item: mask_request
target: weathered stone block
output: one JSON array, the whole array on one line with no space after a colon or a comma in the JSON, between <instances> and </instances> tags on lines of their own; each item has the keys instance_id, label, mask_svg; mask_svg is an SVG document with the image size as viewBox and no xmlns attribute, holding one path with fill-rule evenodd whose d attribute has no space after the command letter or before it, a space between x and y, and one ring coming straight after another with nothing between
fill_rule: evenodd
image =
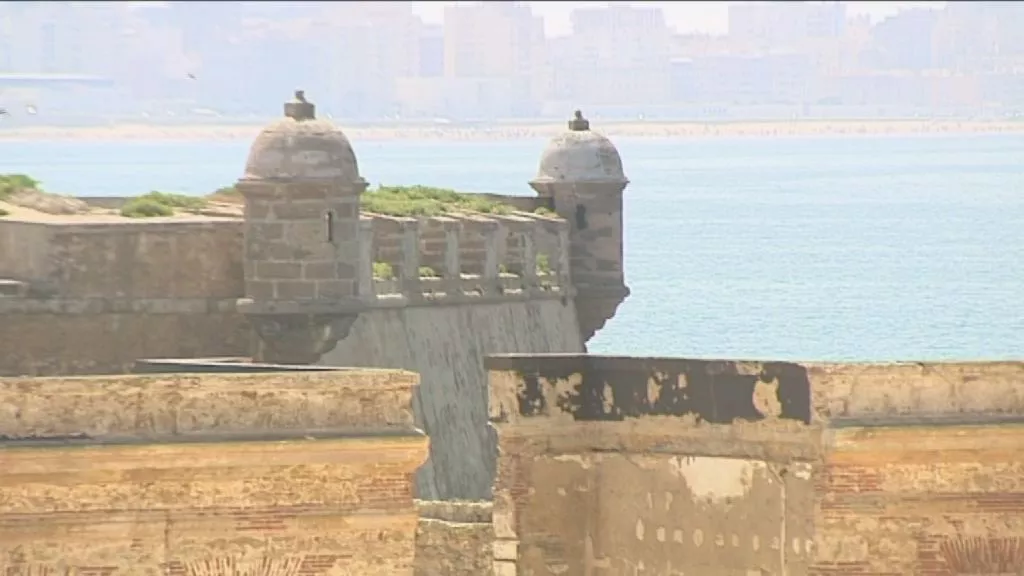
<instances>
[{"instance_id":1,"label":"weathered stone block","mask_svg":"<svg viewBox=\"0 0 1024 576\"><path fill-rule=\"evenodd\" d=\"M246 296L254 299L267 300L273 299L275 296L275 283L270 280L251 280L246 282Z\"/></svg>"},{"instance_id":2,"label":"weathered stone block","mask_svg":"<svg viewBox=\"0 0 1024 576\"><path fill-rule=\"evenodd\" d=\"M339 263L334 261L310 261L302 263L302 278L309 280L322 280L337 279L339 275Z\"/></svg>"},{"instance_id":3,"label":"weathered stone block","mask_svg":"<svg viewBox=\"0 0 1024 576\"><path fill-rule=\"evenodd\" d=\"M274 222L247 222L245 226L246 242L261 242L279 240L283 238L283 234L284 228L283 224Z\"/></svg>"},{"instance_id":4,"label":"weathered stone block","mask_svg":"<svg viewBox=\"0 0 1024 576\"><path fill-rule=\"evenodd\" d=\"M490 502L418 502L417 506L420 516L416 536L415 575L420 576L487 576L492 574L494 533L491 518Z\"/></svg>"},{"instance_id":5,"label":"weathered stone block","mask_svg":"<svg viewBox=\"0 0 1024 576\"><path fill-rule=\"evenodd\" d=\"M303 266L298 262L276 261L257 261L255 264L255 279L260 280L283 280L300 279L302 276Z\"/></svg>"},{"instance_id":6,"label":"weathered stone block","mask_svg":"<svg viewBox=\"0 0 1024 576\"><path fill-rule=\"evenodd\" d=\"M315 282L300 280L292 281L275 281L275 298L283 300L299 300L312 299L317 297L317 283Z\"/></svg>"},{"instance_id":7,"label":"weathered stone block","mask_svg":"<svg viewBox=\"0 0 1024 576\"><path fill-rule=\"evenodd\" d=\"M355 287L355 283L354 278L350 280L324 280L315 282L316 290L316 297L325 300L330 300L350 298L356 296Z\"/></svg>"},{"instance_id":8,"label":"weathered stone block","mask_svg":"<svg viewBox=\"0 0 1024 576\"><path fill-rule=\"evenodd\" d=\"M270 217L272 213L273 202L261 199L250 198L246 200L244 210L244 217L248 223L252 223L256 221L264 220Z\"/></svg>"},{"instance_id":9,"label":"weathered stone block","mask_svg":"<svg viewBox=\"0 0 1024 576\"><path fill-rule=\"evenodd\" d=\"M321 220L325 219L327 213L323 202L313 201L287 201L285 202L279 202L272 205L272 211L273 215L276 219L289 221L294 220Z\"/></svg>"}]
</instances>

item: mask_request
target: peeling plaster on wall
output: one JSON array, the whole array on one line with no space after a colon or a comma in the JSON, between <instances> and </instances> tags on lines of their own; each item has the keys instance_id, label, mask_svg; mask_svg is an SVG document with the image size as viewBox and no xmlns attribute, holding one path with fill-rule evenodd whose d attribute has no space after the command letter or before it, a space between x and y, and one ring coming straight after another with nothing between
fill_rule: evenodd
<instances>
[{"instance_id":1,"label":"peeling plaster on wall","mask_svg":"<svg viewBox=\"0 0 1024 576\"><path fill-rule=\"evenodd\" d=\"M755 472L765 470L766 466L763 462L732 459L710 458L687 458L678 457L669 459L673 473L686 481L687 485L696 497L719 503L726 499L744 497L750 490Z\"/></svg>"}]
</instances>

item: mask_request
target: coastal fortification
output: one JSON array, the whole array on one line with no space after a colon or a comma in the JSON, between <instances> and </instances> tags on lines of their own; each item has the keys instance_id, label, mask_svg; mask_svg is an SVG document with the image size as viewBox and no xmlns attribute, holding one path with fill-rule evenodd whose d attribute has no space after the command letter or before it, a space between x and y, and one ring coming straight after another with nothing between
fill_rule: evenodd
<instances>
[{"instance_id":1,"label":"coastal fortification","mask_svg":"<svg viewBox=\"0 0 1024 576\"><path fill-rule=\"evenodd\" d=\"M583 347L628 294L622 268L622 194L628 182L616 149L578 114L543 154L531 196L453 195L415 189L419 204L392 211L383 190L369 191L348 139L299 94L255 141L236 189L245 206L138 220L102 213L59 217L16 208L0 220L0 537L0 572L9 576L70 575L276 576L280 575L551 576L637 575L938 576L1019 574L1024 562L1024 363L833 364L588 356Z\"/></svg>"},{"instance_id":2,"label":"coastal fortification","mask_svg":"<svg viewBox=\"0 0 1024 576\"><path fill-rule=\"evenodd\" d=\"M354 150L345 134L330 122L316 117L315 106L300 92L284 106L284 116L257 135L235 190L244 201L244 213L212 212L134 219L111 214L53 215L24 210L0 219L0 316L0 375L124 374L140 358L249 357L271 363L401 368L418 372L423 380L415 401L416 422L433 438L431 460L419 472L418 495L422 498L489 499L495 460L495 439L486 426L485 354L579 352L628 295L622 272L622 193L628 183L617 150L579 114L542 154L538 172L522 196L463 194L442 204L443 212L392 209L368 191Z\"/></svg>"}]
</instances>

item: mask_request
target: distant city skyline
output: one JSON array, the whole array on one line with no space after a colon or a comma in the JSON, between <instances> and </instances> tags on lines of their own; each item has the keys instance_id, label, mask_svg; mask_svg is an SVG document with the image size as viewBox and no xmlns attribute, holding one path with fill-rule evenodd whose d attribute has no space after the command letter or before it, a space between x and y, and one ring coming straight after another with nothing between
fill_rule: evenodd
<instances>
[{"instance_id":1,"label":"distant city skyline","mask_svg":"<svg viewBox=\"0 0 1024 576\"><path fill-rule=\"evenodd\" d=\"M692 1L632 2L580 2L554 1L548 2L528 1L521 4L529 5L535 14L544 18L546 35L551 36L561 36L571 33L570 14L575 9L591 7L606 7L610 5L625 5L637 7L655 7L662 9L667 23L679 33L724 34L728 32L728 7L732 4L744 4L750 2L722 1ZM877 2L852 1L845 2L847 14L852 16L868 15L874 23L907 9L920 8L942 9L947 3L943 1L883 1ZM429 24L443 24L444 7L473 2L446 2L412 1L413 12Z\"/></svg>"},{"instance_id":2,"label":"distant city skyline","mask_svg":"<svg viewBox=\"0 0 1024 576\"><path fill-rule=\"evenodd\" d=\"M596 117L636 118L789 117L880 115L971 115L983 111L1018 117L1024 113L1024 1L1012 2L736 2L491 2L152 2L146 3L0 2L0 73L15 75L0 82L8 111L30 104L50 118L78 115L255 116L278 111L280 92L299 85L315 95L322 111L344 119L476 119L549 117L580 106ZM99 80L72 90L54 80L17 78L17 74L91 74Z\"/></svg>"}]
</instances>

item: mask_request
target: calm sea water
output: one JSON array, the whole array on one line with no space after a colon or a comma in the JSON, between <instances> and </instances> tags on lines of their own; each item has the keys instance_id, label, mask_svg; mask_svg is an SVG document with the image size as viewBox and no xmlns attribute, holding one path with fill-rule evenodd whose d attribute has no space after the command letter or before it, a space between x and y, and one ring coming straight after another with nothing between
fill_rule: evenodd
<instances>
[{"instance_id":1,"label":"calm sea water","mask_svg":"<svg viewBox=\"0 0 1024 576\"><path fill-rule=\"evenodd\" d=\"M957 136L748 139L617 139L631 184L626 193L626 274L633 294L590 345L593 352L613 354L839 360L1024 358L1024 135ZM132 195L154 189L204 194L239 177L247 151L247 142L189 143L0 142L0 172L24 172L40 178L48 190L84 195ZM373 184L429 184L471 191L532 194L525 182L534 175L543 140L485 142L355 141L363 175Z\"/></svg>"}]
</instances>

